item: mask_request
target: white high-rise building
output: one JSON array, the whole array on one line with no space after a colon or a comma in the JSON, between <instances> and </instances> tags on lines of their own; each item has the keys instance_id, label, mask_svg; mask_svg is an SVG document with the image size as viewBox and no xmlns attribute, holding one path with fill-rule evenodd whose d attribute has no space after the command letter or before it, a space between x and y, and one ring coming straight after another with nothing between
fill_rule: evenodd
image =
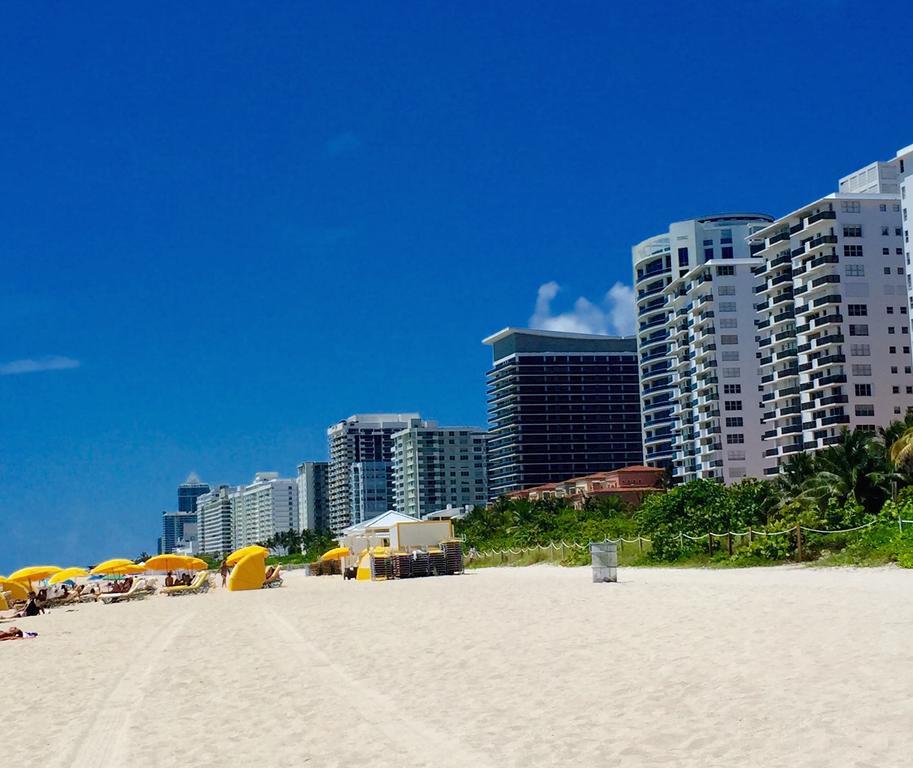
<instances>
[{"instance_id":1,"label":"white high-rise building","mask_svg":"<svg viewBox=\"0 0 913 768\"><path fill-rule=\"evenodd\" d=\"M897 178L884 163L875 163L841 180L840 189L864 192L843 191L823 197L780 218L751 238L764 262L759 285L758 323L762 392L762 419L767 457L778 464L797 451L818 449L837 442L843 429L873 430L903 416L913 404L909 318L900 203ZM766 472L775 474L777 467L772 465Z\"/></svg>"},{"instance_id":2,"label":"white high-rise building","mask_svg":"<svg viewBox=\"0 0 913 768\"><path fill-rule=\"evenodd\" d=\"M233 519L232 496L239 494L240 488L222 485L196 498L198 523L197 528L197 550L202 553L211 554L220 553L224 555L232 551L234 541L233 532Z\"/></svg>"},{"instance_id":3,"label":"white high-rise building","mask_svg":"<svg viewBox=\"0 0 913 768\"><path fill-rule=\"evenodd\" d=\"M275 472L257 472L252 483L239 489L233 501L232 511L234 523L234 547L237 548L265 541L277 533L293 530L300 531L297 484L294 479L283 479Z\"/></svg>"},{"instance_id":4,"label":"white high-rise building","mask_svg":"<svg viewBox=\"0 0 913 768\"><path fill-rule=\"evenodd\" d=\"M649 239L632 248L639 327L637 335L640 367L645 463L654 466L671 466L674 479L684 481L699 478L716 478L728 481L763 474L764 459L760 436L760 410L757 402L758 372L754 352L754 268L757 264L746 238L773 220L764 214L731 213L672 223L668 232ZM721 402L739 400L740 412L722 413Z\"/></svg>"},{"instance_id":5,"label":"white high-rise building","mask_svg":"<svg viewBox=\"0 0 913 768\"><path fill-rule=\"evenodd\" d=\"M331 426L327 431L329 447L328 486L329 509L328 521L331 532L337 533L355 521L354 514L362 521L393 508L392 435L408 426L412 420L420 418L419 413L376 413L354 415Z\"/></svg>"},{"instance_id":6,"label":"white high-rise building","mask_svg":"<svg viewBox=\"0 0 913 768\"><path fill-rule=\"evenodd\" d=\"M481 428L461 427L439 427L437 422L416 419L405 429L393 434L393 468L395 503L395 511L419 518L446 507L484 506L488 500L487 467L487 432Z\"/></svg>"},{"instance_id":7,"label":"white high-rise building","mask_svg":"<svg viewBox=\"0 0 913 768\"><path fill-rule=\"evenodd\" d=\"M911 255L913 255L913 207L913 143L897 152L894 161L897 167L901 214L901 223L903 242L904 260L907 272L906 276L909 308L913 311L913 265L911 265Z\"/></svg>"}]
</instances>

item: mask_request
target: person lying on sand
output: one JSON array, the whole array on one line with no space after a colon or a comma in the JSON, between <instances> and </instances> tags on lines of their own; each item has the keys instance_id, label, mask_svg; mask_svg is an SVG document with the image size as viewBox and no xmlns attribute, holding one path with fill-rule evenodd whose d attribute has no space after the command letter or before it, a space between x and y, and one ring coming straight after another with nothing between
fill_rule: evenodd
<instances>
[{"instance_id":1,"label":"person lying on sand","mask_svg":"<svg viewBox=\"0 0 913 768\"><path fill-rule=\"evenodd\" d=\"M0 629L0 641L23 639L36 637L38 633L28 632L24 632L20 629L16 627L10 627L9 630L4 631Z\"/></svg>"}]
</instances>

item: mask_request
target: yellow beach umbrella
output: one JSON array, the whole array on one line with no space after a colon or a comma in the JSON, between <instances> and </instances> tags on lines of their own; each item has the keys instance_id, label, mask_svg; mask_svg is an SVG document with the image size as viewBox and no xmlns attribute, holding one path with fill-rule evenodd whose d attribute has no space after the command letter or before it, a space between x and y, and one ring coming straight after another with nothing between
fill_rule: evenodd
<instances>
[{"instance_id":1,"label":"yellow beach umbrella","mask_svg":"<svg viewBox=\"0 0 913 768\"><path fill-rule=\"evenodd\" d=\"M39 581L43 580L62 570L59 566L31 566L20 569L14 572L8 577L10 581L28 582Z\"/></svg>"},{"instance_id":2,"label":"yellow beach umbrella","mask_svg":"<svg viewBox=\"0 0 913 768\"><path fill-rule=\"evenodd\" d=\"M251 545L237 550L229 555L226 561L229 566L234 566L243 558L251 554L261 554L264 558L269 554L269 550L259 545Z\"/></svg>"},{"instance_id":3,"label":"yellow beach umbrella","mask_svg":"<svg viewBox=\"0 0 913 768\"><path fill-rule=\"evenodd\" d=\"M119 567L128 566L133 566L133 561L123 558L115 558L100 563L90 570L90 575L109 575L115 572L109 569Z\"/></svg>"},{"instance_id":4,"label":"yellow beach umbrella","mask_svg":"<svg viewBox=\"0 0 913 768\"><path fill-rule=\"evenodd\" d=\"M187 559L187 564L186 568L197 571L203 570L207 570L209 568L209 564L205 561L200 558L195 557L191 557Z\"/></svg>"},{"instance_id":5,"label":"yellow beach umbrella","mask_svg":"<svg viewBox=\"0 0 913 768\"><path fill-rule=\"evenodd\" d=\"M10 580L6 578L0 577L0 591L9 592L14 600L27 600L29 590L27 586L15 581Z\"/></svg>"},{"instance_id":6,"label":"yellow beach umbrella","mask_svg":"<svg viewBox=\"0 0 913 768\"><path fill-rule=\"evenodd\" d=\"M89 575L86 570L76 567L71 567L58 572L51 577L48 583L51 585L81 577L85 577Z\"/></svg>"},{"instance_id":7,"label":"yellow beach umbrella","mask_svg":"<svg viewBox=\"0 0 913 768\"><path fill-rule=\"evenodd\" d=\"M351 551L346 547L338 547L325 552L320 558L321 561L335 560L340 559L349 555Z\"/></svg>"},{"instance_id":8,"label":"yellow beach umbrella","mask_svg":"<svg viewBox=\"0 0 913 768\"><path fill-rule=\"evenodd\" d=\"M146 561L145 566L146 570L155 571L192 570L192 567L188 564L195 559L184 555L170 554L162 554L150 558Z\"/></svg>"}]
</instances>

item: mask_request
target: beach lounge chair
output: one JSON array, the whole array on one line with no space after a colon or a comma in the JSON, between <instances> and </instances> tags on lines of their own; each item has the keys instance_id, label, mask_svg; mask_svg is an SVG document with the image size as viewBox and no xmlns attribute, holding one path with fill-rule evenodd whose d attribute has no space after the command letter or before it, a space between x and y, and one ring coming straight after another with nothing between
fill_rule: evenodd
<instances>
[{"instance_id":1,"label":"beach lounge chair","mask_svg":"<svg viewBox=\"0 0 913 768\"><path fill-rule=\"evenodd\" d=\"M270 588L282 585L282 578L280 573L281 565L277 565L270 570L261 588Z\"/></svg>"},{"instance_id":2,"label":"beach lounge chair","mask_svg":"<svg viewBox=\"0 0 913 768\"><path fill-rule=\"evenodd\" d=\"M169 587L163 587L160 591L164 594L173 596L177 595L194 594L206 591L209 586L209 573L206 571L200 571L190 585L185 585Z\"/></svg>"},{"instance_id":3,"label":"beach lounge chair","mask_svg":"<svg viewBox=\"0 0 913 768\"><path fill-rule=\"evenodd\" d=\"M142 579L136 579L127 592L101 594L101 601L107 604L118 602L125 602L134 599L142 599L152 593L153 589Z\"/></svg>"}]
</instances>

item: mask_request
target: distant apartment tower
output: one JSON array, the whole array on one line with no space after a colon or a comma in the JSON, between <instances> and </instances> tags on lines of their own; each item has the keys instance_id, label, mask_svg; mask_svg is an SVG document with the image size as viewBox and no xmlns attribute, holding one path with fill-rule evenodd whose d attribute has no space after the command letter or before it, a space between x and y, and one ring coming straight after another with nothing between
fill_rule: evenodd
<instances>
[{"instance_id":1,"label":"distant apartment tower","mask_svg":"<svg viewBox=\"0 0 913 768\"><path fill-rule=\"evenodd\" d=\"M210 487L207 483L203 483L195 473L191 473L185 481L178 486L178 512L196 512L197 506L196 502L198 497L211 491Z\"/></svg>"},{"instance_id":2,"label":"distant apartment tower","mask_svg":"<svg viewBox=\"0 0 913 768\"><path fill-rule=\"evenodd\" d=\"M715 478L727 481L764 475L765 462L760 436L760 410L757 397L759 378L755 350L755 276L752 269L757 263L745 238L772 222L770 215L749 213L730 213L671 223L668 232L644 241L633 248L645 458L647 465L671 467L674 480L682 482L698 478ZM741 404L739 412L726 412L723 403L737 401Z\"/></svg>"},{"instance_id":3,"label":"distant apartment tower","mask_svg":"<svg viewBox=\"0 0 913 768\"><path fill-rule=\"evenodd\" d=\"M312 461L298 464L298 496L299 522L302 530L323 531L329 529L328 514L329 499L328 494L328 462Z\"/></svg>"},{"instance_id":4,"label":"distant apartment tower","mask_svg":"<svg viewBox=\"0 0 913 768\"><path fill-rule=\"evenodd\" d=\"M416 419L405 429L393 435L393 468L395 503L395 511L418 518L450 506L455 507L485 505L488 500L487 463L487 433L484 429L468 427L439 427L437 422Z\"/></svg>"},{"instance_id":5,"label":"distant apartment tower","mask_svg":"<svg viewBox=\"0 0 913 768\"><path fill-rule=\"evenodd\" d=\"M392 457L393 446L392 435L408 426L411 420L421 418L417 413L392 414L388 413L355 414L333 425L327 430L329 453L328 477L329 525L331 531L337 533L354 522L368 519L378 513L391 509L393 500Z\"/></svg>"},{"instance_id":6,"label":"distant apartment tower","mask_svg":"<svg viewBox=\"0 0 913 768\"><path fill-rule=\"evenodd\" d=\"M240 488L221 484L219 487L196 498L197 510L197 552L209 554L226 554L232 551L234 541L233 532L233 496L239 494Z\"/></svg>"},{"instance_id":7,"label":"distant apartment tower","mask_svg":"<svg viewBox=\"0 0 913 768\"><path fill-rule=\"evenodd\" d=\"M292 530L299 531L298 496L296 480L280 478L277 472L258 472L251 484L241 487L234 502L233 510L234 546L236 548L266 541L275 534Z\"/></svg>"},{"instance_id":8,"label":"distant apartment tower","mask_svg":"<svg viewBox=\"0 0 913 768\"><path fill-rule=\"evenodd\" d=\"M778 465L798 451L819 449L838 441L842 430L857 428L872 431L904 415L913 403L909 320L902 217L897 174L880 162L842 179L840 185L843 191L823 197L779 219L752 237L763 261L757 309L762 390L762 417L766 456ZM778 466L770 466L767 473L774 474Z\"/></svg>"},{"instance_id":9,"label":"distant apartment tower","mask_svg":"<svg viewBox=\"0 0 913 768\"><path fill-rule=\"evenodd\" d=\"M162 511L162 524L161 553L166 554L174 553L177 549L196 551L197 525L197 512L169 511Z\"/></svg>"},{"instance_id":10,"label":"distant apartment tower","mask_svg":"<svg viewBox=\"0 0 913 768\"><path fill-rule=\"evenodd\" d=\"M493 366L487 373L489 435L488 446L488 494L492 498L526 488L643 462L636 339L632 338L507 328L482 341L492 347Z\"/></svg>"}]
</instances>

